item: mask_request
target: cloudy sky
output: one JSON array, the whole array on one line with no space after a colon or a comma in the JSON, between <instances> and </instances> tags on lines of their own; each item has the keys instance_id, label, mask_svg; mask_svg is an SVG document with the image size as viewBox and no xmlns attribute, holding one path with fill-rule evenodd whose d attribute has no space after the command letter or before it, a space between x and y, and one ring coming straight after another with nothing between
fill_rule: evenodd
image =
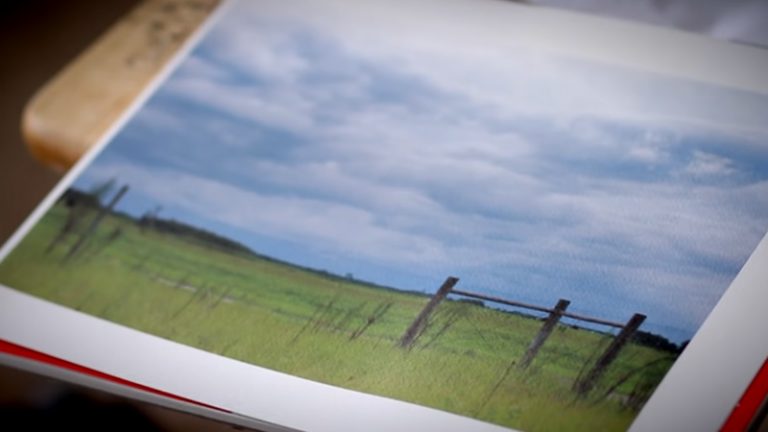
<instances>
[{"instance_id":1,"label":"cloudy sky","mask_svg":"<svg viewBox=\"0 0 768 432\"><path fill-rule=\"evenodd\" d=\"M304 265L400 288L433 292L449 274L460 278L459 288L552 306L560 297L572 300L570 310L625 322L635 311L649 315L644 328L679 342L690 338L768 229L768 96L530 49L523 45L512 48L473 38L443 37L438 28L398 26L396 15L365 19L267 2L245 2L232 7L74 184L85 189L112 176L132 187L119 208L136 215L162 204L162 216L186 221L241 241L259 252Z\"/></svg>"}]
</instances>

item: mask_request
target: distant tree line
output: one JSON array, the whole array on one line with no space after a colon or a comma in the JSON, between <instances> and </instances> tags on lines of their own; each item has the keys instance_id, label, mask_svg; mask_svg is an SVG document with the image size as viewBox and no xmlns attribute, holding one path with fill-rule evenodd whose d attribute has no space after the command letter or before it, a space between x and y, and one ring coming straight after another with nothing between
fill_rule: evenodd
<instances>
[{"instance_id":1,"label":"distant tree line","mask_svg":"<svg viewBox=\"0 0 768 432\"><path fill-rule=\"evenodd\" d=\"M639 330L632 336L635 343L668 352L678 354L684 349L688 342L678 345L670 341L665 337L660 335L640 330Z\"/></svg>"},{"instance_id":2,"label":"distant tree line","mask_svg":"<svg viewBox=\"0 0 768 432\"><path fill-rule=\"evenodd\" d=\"M200 228L172 219L166 219L154 217L150 221L145 217L141 217L138 222L141 225L147 225L159 232L166 233L200 242L228 252L252 255L256 255L253 250L241 243L204 229Z\"/></svg>"},{"instance_id":3,"label":"distant tree line","mask_svg":"<svg viewBox=\"0 0 768 432\"><path fill-rule=\"evenodd\" d=\"M59 202L64 203L69 209L75 206L79 206L95 208L100 208L101 204L98 196L91 193L78 190L79 189L69 188L63 193L59 199Z\"/></svg>"}]
</instances>

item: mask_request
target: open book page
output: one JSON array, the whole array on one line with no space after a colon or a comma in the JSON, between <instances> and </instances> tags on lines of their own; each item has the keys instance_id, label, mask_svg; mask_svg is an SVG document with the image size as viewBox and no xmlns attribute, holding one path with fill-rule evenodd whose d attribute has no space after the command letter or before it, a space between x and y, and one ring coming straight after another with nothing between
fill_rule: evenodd
<instances>
[{"instance_id":1,"label":"open book page","mask_svg":"<svg viewBox=\"0 0 768 432\"><path fill-rule=\"evenodd\" d=\"M768 214L768 80L751 69L768 63L768 54L755 49L711 43L698 37L494 2L453 1L392 5L385 2L229 2L123 125L71 173L4 249L0 266L0 338L145 385L283 427L304 430L628 430L640 413L637 430L651 430L674 421L653 413L708 382L681 386L721 348L744 367L698 420L706 429L717 429L767 352L764 341L745 342L749 350L715 340L761 320L738 314L765 301L765 243L729 291L729 287L766 234ZM698 332L725 293L722 306ZM647 45L670 40L660 51ZM696 407L680 401L681 413Z\"/></svg>"}]
</instances>

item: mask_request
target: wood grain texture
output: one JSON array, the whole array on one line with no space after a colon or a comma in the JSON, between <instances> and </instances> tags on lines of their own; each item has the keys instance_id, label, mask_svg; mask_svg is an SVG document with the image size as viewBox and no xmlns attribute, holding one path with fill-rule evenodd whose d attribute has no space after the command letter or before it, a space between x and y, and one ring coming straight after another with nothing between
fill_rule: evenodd
<instances>
[{"instance_id":1,"label":"wood grain texture","mask_svg":"<svg viewBox=\"0 0 768 432\"><path fill-rule=\"evenodd\" d=\"M220 0L146 0L116 24L40 89L26 106L22 119L22 133L31 152L44 163L57 169L69 169L113 125L182 45L219 4Z\"/></svg>"}]
</instances>

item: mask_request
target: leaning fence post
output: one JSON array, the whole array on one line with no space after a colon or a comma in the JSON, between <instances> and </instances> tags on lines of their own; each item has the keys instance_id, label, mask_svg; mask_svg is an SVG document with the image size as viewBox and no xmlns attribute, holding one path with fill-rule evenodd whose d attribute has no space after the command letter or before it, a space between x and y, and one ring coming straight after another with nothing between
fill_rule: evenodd
<instances>
[{"instance_id":1,"label":"leaning fence post","mask_svg":"<svg viewBox=\"0 0 768 432\"><path fill-rule=\"evenodd\" d=\"M606 350L598 359L595 364L585 377L575 383L574 389L580 397L586 396L591 390L610 364L614 361L623 347L630 339L647 317L643 314L635 313L632 317L613 340Z\"/></svg>"},{"instance_id":2,"label":"leaning fence post","mask_svg":"<svg viewBox=\"0 0 768 432\"><path fill-rule=\"evenodd\" d=\"M98 227L101 222L106 215L113 210L114 206L119 202L124 195L129 190L129 185L123 185L109 203L108 205L99 209L99 212L88 227L82 234L76 243L70 249L64 259L69 259L82 247L85 242L93 233Z\"/></svg>"},{"instance_id":3,"label":"leaning fence post","mask_svg":"<svg viewBox=\"0 0 768 432\"><path fill-rule=\"evenodd\" d=\"M399 343L400 347L409 348L414 342L430 315L438 304L446 297L458 281L459 279L450 275L423 309L404 333Z\"/></svg>"},{"instance_id":4,"label":"leaning fence post","mask_svg":"<svg viewBox=\"0 0 768 432\"><path fill-rule=\"evenodd\" d=\"M552 310L542 326L539 332L530 344L523 357L519 365L520 368L524 369L528 367L561 318L564 312L570 303L570 300L560 299L559 300L554 309Z\"/></svg>"}]
</instances>

